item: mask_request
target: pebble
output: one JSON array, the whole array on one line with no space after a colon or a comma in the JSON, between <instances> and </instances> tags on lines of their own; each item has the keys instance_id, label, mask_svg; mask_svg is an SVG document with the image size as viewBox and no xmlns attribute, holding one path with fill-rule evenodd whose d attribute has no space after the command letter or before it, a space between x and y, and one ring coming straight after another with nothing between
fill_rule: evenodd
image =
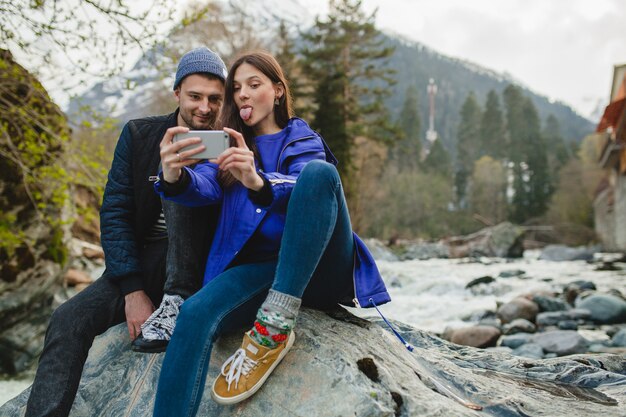
<instances>
[{"instance_id":1,"label":"pebble","mask_svg":"<svg viewBox=\"0 0 626 417\"><path fill-rule=\"evenodd\" d=\"M497 317L501 320L503 324L509 323L516 319L521 318L529 321L534 322L539 310L538 306L533 302L524 298L518 297L500 306L497 311Z\"/></svg>"},{"instance_id":2,"label":"pebble","mask_svg":"<svg viewBox=\"0 0 626 417\"><path fill-rule=\"evenodd\" d=\"M577 300L576 307L579 308L588 309L591 313L590 319L595 322L601 324L622 323L626 323L626 301L614 295L604 294L593 294L581 300Z\"/></svg>"}]
</instances>

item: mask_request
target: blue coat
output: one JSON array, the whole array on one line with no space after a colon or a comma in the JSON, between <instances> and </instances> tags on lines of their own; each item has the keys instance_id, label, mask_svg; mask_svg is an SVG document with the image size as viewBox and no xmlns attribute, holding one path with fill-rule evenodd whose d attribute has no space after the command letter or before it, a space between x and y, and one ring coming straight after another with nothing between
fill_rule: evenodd
<instances>
[{"instance_id":1,"label":"blue coat","mask_svg":"<svg viewBox=\"0 0 626 417\"><path fill-rule=\"evenodd\" d=\"M214 238L219 244L212 245L205 271L205 284L224 271L264 220L276 226L282 233L288 200L299 174L308 162L317 159L336 164L336 160L321 137L301 119L292 118L285 129L286 134L282 142L274 144L271 149L261 152L261 157L259 173L271 184L272 202L268 207L256 204L249 198L248 191L240 182L223 190L217 179L218 165L208 162L198 164L193 170L187 169L190 179L190 183L184 192L175 196L168 196L163 193L159 183L154 187L165 198L190 206L197 206L211 204L221 204L222 208ZM368 249L355 233L355 267L354 271L355 305L365 307L372 307L371 299L377 304L387 303L390 299L377 267Z\"/></svg>"}]
</instances>

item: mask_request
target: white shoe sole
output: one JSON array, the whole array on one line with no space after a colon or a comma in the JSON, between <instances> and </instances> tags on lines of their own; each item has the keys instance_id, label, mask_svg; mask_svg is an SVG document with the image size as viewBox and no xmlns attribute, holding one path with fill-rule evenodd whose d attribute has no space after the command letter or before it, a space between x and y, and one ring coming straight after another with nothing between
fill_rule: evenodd
<instances>
[{"instance_id":1,"label":"white shoe sole","mask_svg":"<svg viewBox=\"0 0 626 417\"><path fill-rule=\"evenodd\" d=\"M261 379L249 390L243 393L233 397L221 397L215 393L215 381L211 391L211 396L216 403L223 405L231 405L242 401L252 396L260 389L276 367L281 362L283 358L288 352L292 346L295 340L295 335L293 330L292 330L288 339L286 342L286 346L279 355L277 359Z\"/></svg>"}]
</instances>

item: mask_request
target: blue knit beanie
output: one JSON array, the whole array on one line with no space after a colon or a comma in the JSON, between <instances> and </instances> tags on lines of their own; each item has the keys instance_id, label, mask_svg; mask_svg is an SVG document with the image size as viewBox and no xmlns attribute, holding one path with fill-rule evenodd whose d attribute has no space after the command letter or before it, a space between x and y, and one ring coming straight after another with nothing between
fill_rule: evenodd
<instances>
[{"instance_id":1,"label":"blue knit beanie","mask_svg":"<svg viewBox=\"0 0 626 417\"><path fill-rule=\"evenodd\" d=\"M227 70L225 65L221 58L214 52L206 47L199 47L188 52L182 57L178 65L176 76L173 88L175 90L186 76L198 73L209 73L216 76L224 82L227 75Z\"/></svg>"}]
</instances>

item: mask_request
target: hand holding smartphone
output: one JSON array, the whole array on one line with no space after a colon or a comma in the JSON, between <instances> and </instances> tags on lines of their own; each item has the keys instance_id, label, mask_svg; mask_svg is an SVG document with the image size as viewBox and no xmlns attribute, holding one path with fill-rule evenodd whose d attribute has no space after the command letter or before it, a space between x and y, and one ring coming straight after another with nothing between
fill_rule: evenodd
<instances>
[{"instance_id":1,"label":"hand holding smartphone","mask_svg":"<svg viewBox=\"0 0 626 417\"><path fill-rule=\"evenodd\" d=\"M189 156L185 159L215 159L224 151L229 147L229 136L226 132L219 130L193 130L186 133L182 133L176 134L173 138L173 143L174 143L183 139L198 137L201 139L201 143L187 146L178 150L181 152L194 149L204 144L205 150L203 151Z\"/></svg>"}]
</instances>

